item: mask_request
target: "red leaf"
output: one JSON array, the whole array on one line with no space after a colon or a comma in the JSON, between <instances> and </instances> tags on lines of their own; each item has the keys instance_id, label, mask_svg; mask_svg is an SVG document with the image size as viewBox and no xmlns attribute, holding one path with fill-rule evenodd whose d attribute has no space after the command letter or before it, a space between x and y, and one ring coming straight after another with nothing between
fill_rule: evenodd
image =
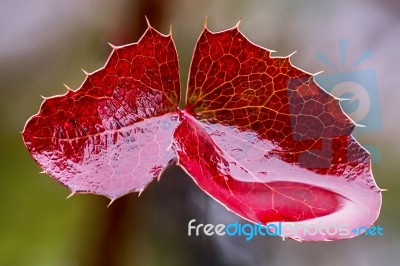
<instances>
[{"instance_id":1,"label":"red leaf","mask_svg":"<svg viewBox=\"0 0 400 266\"><path fill-rule=\"evenodd\" d=\"M23 134L25 144L34 158L45 171L70 189L73 193L82 192L101 194L113 200L130 192L142 191L153 179L160 176L163 170L175 157L174 151L170 149L173 132L178 122L177 106L180 96L179 72L177 55L171 36L164 36L150 27L138 43L115 48L105 66L101 69L89 75L77 91L69 91L64 95L46 99L41 106L40 111L27 122Z\"/></svg>"},{"instance_id":2,"label":"red leaf","mask_svg":"<svg viewBox=\"0 0 400 266\"><path fill-rule=\"evenodd\" d=\"M171 36L164 36L150 27L139 42L114 49L105 67L90 75L76 92L70 91L64 95L45 100L39 112L27 122L23 134L27 148L44 170L74 192L87 192L105 195L113 200L129 192L141 191L175 159L193 178L200 188L232 211L252 222L306 225L345 225L350 229L371 225L378 217L381 201L381 192L374 182L370 169L370 155L350 136L355 126L340 108L338 100L317 86L312 75L292 66L288 57L284 58L270 57L271 52L248 41L237 27L214 34L205 28L197 43L191 65L185 111L178 110L179 94L179 74L177 57ZM319 232L313 235L305 234L300 230L291 237L303 240L332 240L352 237L351 233L343 236L342 231L329 235Z\"/></svg>"},{"instance_id":3,"label":"red leaf","mask_svg":"<svg viewBox=\"0 0 400 266\"><path fill-rule=\"evenodd\" d=\"M288 58L270 58L270 51L253 44L236 28L213 34L205 28L197 43L191 64L185 118L174 133L178 162L193 178L202 189L229 209L250 221L265 223L280 221L308 225L347 224L350 229L371 225L378 217L381 201L380 191L375 184L370 171L370 156L350 135L355 126L340 108L339 101L316 85L312 75L292 66ZM338 233L330 235L304 235L300 229L295 238L305 240L317 240L349 238Z\"/></svg>"}]
</instances>

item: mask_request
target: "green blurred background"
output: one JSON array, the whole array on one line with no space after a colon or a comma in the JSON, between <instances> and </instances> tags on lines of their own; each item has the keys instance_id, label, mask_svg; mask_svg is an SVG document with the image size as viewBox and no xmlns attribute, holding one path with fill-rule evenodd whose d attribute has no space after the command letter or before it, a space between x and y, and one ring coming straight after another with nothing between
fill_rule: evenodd
<instances>
[{"instance_id":1,"label":"green blurred background","mask_svg":"<svg viewBox=\"0 0 400 266\"><path fill-rule=\"evenodd\" d=\"M217 1L161 0L140 1L60 0L0 0L0 243L0 265L252 265L398 265L400 260L399 199L399 146L400 122L398 116L400 92L398 85L400 50L400 2L392 1L316 1L256 1L224 0ZM310 72L332 71L315 57L319 51L336 61L340 60L338 40L344 38L349 41L348 57L353 60L366 50L371 48L373 56L360 65L360 69L374 69L377 75L382 121L382 130L359 136L362 144L376 146L381 152L381 162L373 165L373 172L378 185L389 190L383 194L383 207L377 223L384 227L384 236L375 238L362 236L352 240L324 243L301 243L273 238L258 238L247 243L243 238L221 237L187 237L187 222L194 218L200 223L220 223L240 220L199 190L191 180L177 167L170 167L159 183L153 182L139 199L135 193L118 200L107 209L108 200L99 196L79 195L67 200L68 190L42 173L24 147L20 134L27 119L38 110L42 100L39 95L49 96L66 92L63 83L77 89L85 77L80 68L92 71L102 66L111 50L106 43L121 44L137 41L146 26L144 15L148 16L152 24L162 32L167 33L171 24L180 59L181 81L185 88L191 54L207 15L210 30L222 30L234 25L242 17L241 29L253 42L278 51L277 55L286 55L297 49L292 63Z\"/></svg>"}]
</instances>

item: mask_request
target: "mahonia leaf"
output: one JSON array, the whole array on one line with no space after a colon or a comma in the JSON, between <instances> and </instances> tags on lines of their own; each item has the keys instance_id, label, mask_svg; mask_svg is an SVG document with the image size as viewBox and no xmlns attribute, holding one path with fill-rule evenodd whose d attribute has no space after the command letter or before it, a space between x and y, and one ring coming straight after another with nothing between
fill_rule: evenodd
<instances>
[{"instance_id":1,"label":"mahonia leaf","mask_svg":"<svg viewBox=\"0 0 400 266\"><path fill-rule=\"evenodd\" d=\"M113 200L130 192L142 191L153 179L160 176L163 170L176 156L171 148L172 136L179 119L177 108L180 97L179 69L176 51L171 35L165 36L149 27L138 43L114 48L105 66L96 72L89 74L79 89L75 91L69 90L65 95L48 98L43 102L39 112L28 121L22 135L29 151L44 171L66 186L74 193L92 193L105 195Z\"/></svg>"},{"instance_id":2,"label":"mahonia leaf","mask_svg":"<svg viewBox=\"0 0 400 266\"><path fill-rule=\"evenodd\" d=\"M26 124L23 135L27 148L44 171L76 193L94 193L104 195L113 200L130 192L141 191L155 178L159 177L168 164L175 160L193 179L200 188L231 211L252 222L265 224L276 223L303 225L346 225L349 229L372 225L379 214L381 202L381 191L376 185L371 172L370 156L351 135L355 125L343 112L337 99L319 87L314 81L314 76L293 66L289 57L271 57L271 51L251 43L236 27L215 34L205 27L197 43L191 63L185 110L177 109L180 93L178 59L171 35L166 36L149 27L138 43L114 48L105 67L89 75L77 91L69 91L64 95L46 99L39 110ZM295 233L291 232L291 237L300 240L332 240L348 238L356 235L336 233L327 235L320 232L309 236L300 230Z\"/></svg>"},{"instance_id":3,"label":"mahonia leaf","mask_svg":"<svg viewBox=\"0 0 400 266\"><path fill-rule=\"evenodd\" d=\"M202 189L229 209L248 220L264 224L278 221L307 226L320 224L324 226L335 224L348 225L350 229L371 225L378 217L381 201L381 194L373 179L370 169L370 156L350 135L355 126L340 108L339 101L315 84L314 76L295 67L290 62L290 56L282 58L270 57L271 51L253 44L239 31L238 26L215 34L205 28L197 43L191 63L185 117L174 133L178 162L193 178ZM341 236L342 231L329 235L317 233L313 236L303 234L301 230L296 234L292 232L294 238L301 240L334 240L351 236Z\"/></svg>"}]
</instances>

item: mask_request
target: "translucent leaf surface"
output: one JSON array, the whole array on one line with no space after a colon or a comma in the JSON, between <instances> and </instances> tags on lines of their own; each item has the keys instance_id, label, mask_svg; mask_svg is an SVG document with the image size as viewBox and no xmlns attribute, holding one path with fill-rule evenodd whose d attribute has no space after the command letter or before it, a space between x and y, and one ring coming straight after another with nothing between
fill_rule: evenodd
<instances>
[{"instance_id":1,"label":"translucent leaf surface","mask_svg":"<svg viewBox=\"0 0 400 266\"><path fill-rule=\"evenodd\" d=\"M114 48L106 65L101 69L89 75L77 91L69 90L65 95L49 98L44 101L39 112L28 121L23 132L24 141L29 151L44 171L69 188L73 192L102 194L113 200L130 192L142 191L153 179L160 176L165 166L173 160L175 156L171 146L173 132L178 122L177 106L179 101L180 93L178 59L171 36L164 36L150 27L138 43Z\"/></svg>"}]
</instances>

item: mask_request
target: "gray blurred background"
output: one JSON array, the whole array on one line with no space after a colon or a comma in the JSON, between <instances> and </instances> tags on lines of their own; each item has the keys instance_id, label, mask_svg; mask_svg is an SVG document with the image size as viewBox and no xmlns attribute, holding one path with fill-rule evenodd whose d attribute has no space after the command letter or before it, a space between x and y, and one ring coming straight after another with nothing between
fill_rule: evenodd
<instances>
[{"instance_id":1,"label":"gray blurred background","mask_svg":"<svg viewBox=\"0 0 400 266\"><path fill-rule=\"evenodd\" d=\"M400 184L399 178L400 135L399 106L400 91L398 87L400 52L400 1L301 1L221 0L217 1L161 0L140 1L60 0L0 0L0 247L0 265L218 265L398 265L400 258L399 202ZM162 176L161 181L152 183L139 199L136 194L123 197L107 208L108 201L100 196L79 195L67 200L68 190L42 173L25 149L20 134L26 120L38 110L42 100L39 95L49 96L66 92L63 83L77 89L85 77L80 68L92 71L102 66L111 50L106 43L121 44L137 41L146 28L144 14L148 16L153 26L166 34L171 23L180 60L182 88L185 88L191 55L207 15L210 30L219 31L233 26L242 17L240 28L253 42L277 51L276 55L283 56L298 51L291 59L294 64L312 73L322 70L328 73L373 69L376 75L378 99L371 99L379 103L381 124L379 130L359 134L358 139L364 145L374 146L380 153L380 162L373 165L373 172L378 185L389 190L383 194L383 207L377 223L384 228L384 237L361 237L345 241L321 243L301 243L269 237L259 238L246 242L244 238L220 237L187 237L187 222L194 218L199 223L223 223L243 221L209 198L178 167L172 167ZM348 40L347 57L349 64L340 65L339 39ZM350 66L366 50L372 50L372 56L354 68ZM316 58L318 51L340 66L334 69Z\"/></svg>"}]
</instances>

